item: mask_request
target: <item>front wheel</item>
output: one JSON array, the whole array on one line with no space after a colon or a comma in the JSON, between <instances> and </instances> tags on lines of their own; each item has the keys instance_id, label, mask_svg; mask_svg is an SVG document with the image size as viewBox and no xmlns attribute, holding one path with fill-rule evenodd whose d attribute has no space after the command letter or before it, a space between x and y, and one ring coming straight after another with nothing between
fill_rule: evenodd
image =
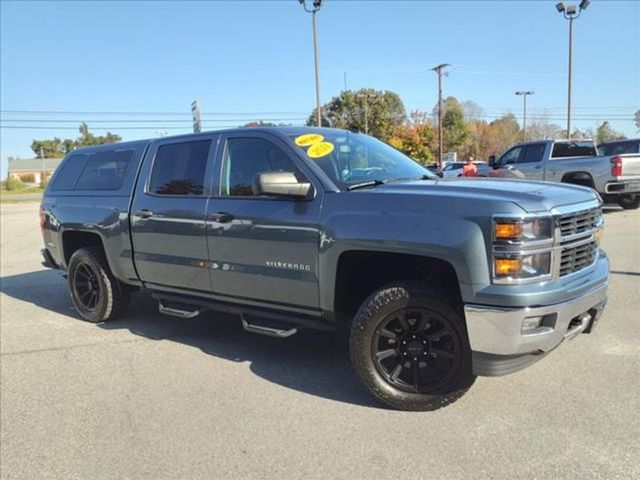
<instances>
[{"instance_id":1,"label":"front wheel","mask_svg":"<svg viewBox=\"0 0 640 480\"><path fill-rule=\"evenodd\" d=\"M381 288L368 297L358 311L352 325L350 341L350 359L356 374L368 390L382 403L393 408L403 410L434 410L450 404L462 396L474 382L475 378L472 373L471 351L462 313L444 295L419 282L399 282Z\"/></svg>"},{"instance_id":2,"label":"front wheel","mask_svg":"<svg viewBox=\"0 0 640 480\"><path fill-rule=\"evenodd\" d=\"M627 209L637 209L640 205L640 195L634 195L628 194L630 195L620 195L618 199L618 203L622 208Z\"/></svg>"}]
</instances>

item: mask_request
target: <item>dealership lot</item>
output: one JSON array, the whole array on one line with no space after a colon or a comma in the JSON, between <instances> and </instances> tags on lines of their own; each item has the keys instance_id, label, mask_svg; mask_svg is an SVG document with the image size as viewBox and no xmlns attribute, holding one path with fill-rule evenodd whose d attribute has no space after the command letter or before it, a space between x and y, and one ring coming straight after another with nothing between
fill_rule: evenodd
<instances>
[{"instance_id":1,"label":"dealership lot","mask_svg":"<svg viewBox=\"0 0 640 480\"><path fill-rule=\"evenodd\" d=\"M245 333L236 318L212 313L188 321L160 315L153 300L145 293L136 294L126 318L99 327L77 320L61 274L41 267L37 203L1 205L1 404L0 461L2 478L389 478L622 478L640 478L640 246L640 212L606 208L604 246L610 257L612 271L608 309L594 335L581 335L527 370L504 378L480 378L466 396L449 407L430 413L394 412L378 407L358 384L349 367L345 341L334 335L305 332L284 341Z\"/></svg>"}]
</instances>

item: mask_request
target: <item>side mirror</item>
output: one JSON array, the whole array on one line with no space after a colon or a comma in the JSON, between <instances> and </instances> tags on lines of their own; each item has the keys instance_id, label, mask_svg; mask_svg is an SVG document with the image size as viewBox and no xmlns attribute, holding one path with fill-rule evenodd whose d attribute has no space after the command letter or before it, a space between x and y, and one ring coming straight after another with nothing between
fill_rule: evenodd
<instances>
[{"instance_id":1,"label":"side mirror","mask_svg":"<svg viewBox=\"0 0 640 480\"><path fill-rule=\"evenodd\" d=\"M290 172L276 171L278 172L265 172L256 174L253 183L252 188L254 195L264 195L289 198L303 199L307 199L311 197L313 189L311 183L307 182L299 182L294 173Z\"/></svg>"},{"instance_id":2,"label":"side mirror","mask_svg":"<svg viewBox=\"0 0 640 480\"><path fill-rule=\"evenodd\" d=\"M488 160L488 165L491 167L495 168L498 166L496 162L496 157L495 155L491 155Z\"/></svg>"}]
</instances>

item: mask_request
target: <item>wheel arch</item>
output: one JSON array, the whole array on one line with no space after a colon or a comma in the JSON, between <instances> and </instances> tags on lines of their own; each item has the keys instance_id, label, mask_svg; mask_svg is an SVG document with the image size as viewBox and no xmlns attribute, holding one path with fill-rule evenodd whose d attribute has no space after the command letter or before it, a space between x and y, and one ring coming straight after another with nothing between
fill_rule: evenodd
<instances>
[{"instance_id":1,"label":"wheel arch","mask_svg":"<svg viewBox=\"0 0 640 480\"><path fill-rule=\"evenodd\" d=\"M589 187L595 189L595 182L593 177L590 172L584 171L572 171L564 174L561 180L562 183L566 183L571 184Z\"/></svg>"},{"instance_id":2,"label":"wheel arch","mask_svg":"<svg viewBox=\"0 0 640 480\"><path fill-rule=\"evenodd\" d=\"M375 250L345 250L338 256L335 279L332 285L334 289L333 310L334 321L341 323L348 322L354 315L361 303L375 290L394 281L405 280L422 280L426 282L433 282L437 279L438 288L452 299L454 304L462 306L462 297L459 278L453 265L449 261L437 256L403 253Z\"/></svg>"}]
</instances>

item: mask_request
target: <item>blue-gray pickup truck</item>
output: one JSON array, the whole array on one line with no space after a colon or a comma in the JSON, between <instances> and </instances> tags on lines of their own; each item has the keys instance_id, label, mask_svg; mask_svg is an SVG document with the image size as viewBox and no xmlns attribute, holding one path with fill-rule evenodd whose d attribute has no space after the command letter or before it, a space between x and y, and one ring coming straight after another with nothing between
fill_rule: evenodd
<instances>
[{"instance_id":1,"label":"blue-gray pickup truck","mask_svg":"<svg viewBox=\"0 0 640 480\"><path fill-rule=\"evenodd\" d=\"M467 391L478 375L504 375L529 366L570 338L593 330L605 306L609 273L608 256L598 247L603 225L600 197L587 187L524 180L479 178L443 180L398 151L369 136L336 129L288 128L248 128L82 148L69 153L50 181L41 206L44 265L66 271L71 299L80 317L91 322L109 321L124 313L132 293L143 288L158 300L159 312L187 319L209 310L235 313L246 331L285 339L302 329L349 331L349 354L355 372L368 391L386 406L408 410L431 410L451 403Z\"/></svg>"}]
</instances>

